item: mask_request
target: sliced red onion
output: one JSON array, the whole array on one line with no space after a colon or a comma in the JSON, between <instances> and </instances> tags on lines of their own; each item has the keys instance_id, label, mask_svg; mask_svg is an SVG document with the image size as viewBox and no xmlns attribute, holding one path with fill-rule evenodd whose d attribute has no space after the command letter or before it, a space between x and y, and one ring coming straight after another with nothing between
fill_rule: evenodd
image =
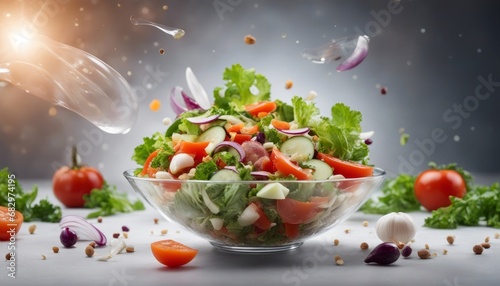
<instances>
[{"instance_id":1,"label":"sliced red onion","mask_svg":"<svg viewBox=\"0 0 500 286\"><path fill-rule=\"evenodd\" d=\"M176 98L178 93L179 95L182 91L182 87L178 86L175 86L171 91L170 95L170 99L171 107L176 114L177 115L178 115L188 110L188 108L183 106L178 102Z\"/></svg>"},{"instance_id":2,"label":"sliced red onion","mask_svg":"<svg viewBox=\"0 0 500 286\"><path fill-rule=\"evenodd\" d=\"M216 145L213 151L215 153L219 151L221 149L225 147L230 147L236 150L240 157L240 161L242 161L243 160L245 156L245 152L241 146L241 145L235 142L231 141L223 141Z\"/></svg>"},{"instance_id":3,"label":"sliced red onion","mask_svg":"<svg viewBox=\"0 0 500 286\"><path fill-rule=\"evenodd\" d=\"M186 78L188 86L195 100L199 105L199 106L204 109L208 109L212 106L208 98L207 94L204 89L195 76L190 67L189 66L186 70Z\"/></svg>"},{"instance_id":4,"label":"sliced red onion","mask_svg":"<svg viewBox=\"0 0 500 286\"><path fill-rule=\"evenodd\" d=\"M280 132L287 135L302 135L307 134L310 130L311 129L307 127L303 127L305 128L302 128L290 130L276 129Z\"/></svg>"},{"instance_id":5,"label":"sliced red onion","mask_svg":"<svg viewBox=\"0 0 500 286\"><path fill-rule=\"evenodd\" d=\"M191 110L196 109L201 109L201 108L197 102L186 94L183 90L180 91L181 95L186 105L187 109Z\"/></svg>"},{"instance_id":6,"label":"sliced red onion","mask_svg":"<svg viewBox=\"0 0 500 286\"><path fill-rule=\"evenodd\" d=\"M366 57L368 53L369 45L368 46L369 41L369 37L365 35L361 35L359 36L358 37L357 42L354 50L352 54L343 62L337 67L337 71L344 71L349 70L355 67L361 63Z\"/></svg>"},{"instance_id":7,"label":"sliced red onion","mask_svg":"<svg viewBox=\"0 0 500 286\"><path fill-rule=\"evenodd\" d=\"M237 168L234 166L225 166L224 169L230 170L235 172L238 173Z\"/></svg>"},{"instance_id":8,"label":"sliced red onion","mask_svg":"<svg viewBox=\"0 0 500 286\"><path fill-rule=\"evenodd\" d=\"M74 231L77 235L79 240L92 240L96 242L100 246L106 245L107 239L105 235L97 228L83 217L75 215L66 215L60 220L59 224L61 228L69 228Z\"/></svg>"},{"instance_id":9,"label":"sliced red onion","mask_svg":"<svg viewBox=\"0 0 500 286\"><path fill-rule=\"evenodd\" d=\"M264 179L268 179L271 175L271 173L266 171L252 171L251 174L253 177L256 177Z\"/></svg>"},{"instance_id":10,"label":"sliced red onion","mask_svg":"<svg viewBox=\"0 0 500 286\"><path fill-rule=\"evenodd\" d=\"M216 120L221 116L217 114L215 115L199 117L194 117L186 118L188 121L194 124L204 124L212 122Z\"/></svg>"}]
</instances>

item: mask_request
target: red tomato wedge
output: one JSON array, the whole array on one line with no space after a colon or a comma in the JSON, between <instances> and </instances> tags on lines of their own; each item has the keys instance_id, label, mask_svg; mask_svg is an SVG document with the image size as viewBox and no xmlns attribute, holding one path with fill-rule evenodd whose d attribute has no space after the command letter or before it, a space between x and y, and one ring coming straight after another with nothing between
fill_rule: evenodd
<instances>
[{"instance_id":1,"label":"red tomato wedge","mask_svg":"<svg viewBox=\"0 0 500 286\"><path fill-rule=\"evenodd\" d=\"M264 212L261 208L254 204L255 206L255 211L259 214L259 218L254 223L255 226L262 230L266 230L270 228L271 227L271 223L270 221Z\"/></svg>"},{"instance_id":2,"label":"red tomato wedge","mask_svg":"<svg viewBox=\"0 0 500 286\"><path fill-rule=\"evenodd\" d=\"M338 174L342 175L347 178L356 178L372 176L373 174L373 167L354 162L345 161L324 153L318 152L317 157L318 159L322 160L333 168L334 174Z\"/></svg>"},{"instance_id":3,"label":"red tomato wedge","mask_svg":"<svg viewBox=\"0 0 500 286\"><path fill-rule=\"evenodd\" d=\"M243 142L247 141L250 141L252 139L252 135L246 134L234 134L234 136L232 136L232 141L233 141L240 144L240 146Z\"/></svg>"},{"instance_id":4,"label":"red tomato wedge","mask_svg":"<svg viewBox=\"0 0 500 286\"><path fill-rule=\"evenodd\" d=\"M286 130L290 129L290 123L285 121L283 121L276 119L272 119L271 122L271 124L274 128L282 130Z\"/></svg>"},{"instance_id":5,"label":"red tomato wedge","mask_svg":"<svg viewBox=\"0 0 500 286\"><path fill-rule=\"evenodd\" d=\"M276 148L274 148L271 154L271 160L276 169L286 176L291 175L295 176L299 180L312 180L312 174L305 169L303 169L291 161L283 154Z\"/></svg>"},{"instance_id":6,"label":"red tomato wedge","mask_svg":"<svg viewBox=\"0 0 500 286\"><path fill-rule=\"evenodd\" d=\"M260 112L269 113L275 111L277 107L276 103L273 101L262 101L264 102L259 102L255 103L245 106L245 110L250 114L253 116L258 116Z\"/></svg>"},{"instance_id":7,"label":"red tomato wedge","mask_svg":"<svg viewBox=\"0 0 500 286\"><path fill-rule=\"evenodd\" d=\"M183 244L173 240L168 239L151 243L151 249L154 256L160 263L172 268L179 267L188 263L196 257L198 250L189 247Z\"/></svg>"},{"instance_id":8,"label":"red tomato wedge","mask_svg":"<svg viewBox=\"0 0 500 286\"><path fill-rule=\"evenodd\" d=\"M293 224L299 224L308 223L312 221L321 210L321 205L322 205L328 202L329 198L325 197L314 197L308 202L303 202L296 200L288 198L281 200L277 200L277 210L283 222Z\"/></svg>"},{"instance_id":9,"label":"red tomato wedge","mask_svg":"<svg viewBox=\"0 0 500 286\"><path fill-rule=\"evenodd\" d=\"M285 227L285 235L289 238L293 239L298 237L300 233L300 226L301 225L297 224L284 223Z\"/></svg>"},{"instance_id":10,"label":"red tomato wedge","mask_svg":"<svg viewBox=\"0 0 500 286\"><path fill-rule=\"evenodd\" d=\"M17 234L20 229L24 219L23 214L18 211L12 208L10 209L4 206L0 206L0 241L7 241L16 234Z\"/></svg>"},{"instance_id":11,"label":"red tomato wedge","mask_svg":"<svg viewBox=\"0 0 500 286\"><path fill-rule=\"evenodd\" d=\"M195 156L196 157L203 157L207 155L205 148L209 145L210 141L198 142L180 141L177 145L175 149L176 153L182 153L191 154Z\"/></svg>"}]
</instances>

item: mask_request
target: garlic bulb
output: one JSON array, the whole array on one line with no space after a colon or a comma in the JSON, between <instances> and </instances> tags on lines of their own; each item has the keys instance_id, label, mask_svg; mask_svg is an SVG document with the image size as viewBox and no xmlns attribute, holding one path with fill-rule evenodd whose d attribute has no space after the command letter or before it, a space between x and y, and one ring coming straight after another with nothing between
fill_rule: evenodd
<instances>
[{"instance_id":1,"label":"garlic bulb","mask_svg":"<svg viewBox=\"0 0 500 286\"><path fill-rule=\"evenodd\" d=\"M392 212L381 217L377 222L375 226L376 232L378 236L382 241L387 242L392 242L398 244L402 243L407 244L414 238L416 233L416 229L415 224L411 216L405 213L401 212Z\"/></svg>"}]
</instances>

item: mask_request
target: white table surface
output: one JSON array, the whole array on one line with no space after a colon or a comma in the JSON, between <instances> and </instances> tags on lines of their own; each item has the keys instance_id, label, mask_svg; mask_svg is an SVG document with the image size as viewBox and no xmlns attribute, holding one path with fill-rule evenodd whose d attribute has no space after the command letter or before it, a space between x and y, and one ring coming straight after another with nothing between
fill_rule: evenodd
<instances>
[{"instance_id":1,"label":"white table surface","mask_svg":"<svg viewBox=\"0 0 500 286\"><path fill-rule=\"evenodd\" d=\"M323 234L307 241L297 250L272 254L245 254L229 253L217 250L206 241L163 219L150 207L146 205L146 210L106 217L98 224L96 219L90 220L112 240L112 233L119 232L124 224L130 229L126 243L135 247L135 253L122 253L105 262L85 256L84 249L88 242L84 241L78 242L74 248L64 248L59 241L60 228L57 223L28 222L24 224L16 238L16 252L15 279L8 277L8 263L3 257L8 251L8 242L0 242L0 252L4 266L0 271L0 285L113 285L118 286L141 285L435 285L454 286L477 285L500 285L500 239L495 239L495 234L500 233L500 229L485 227L464 227L454 230L440 230L423 227L423 220L430 214L423 212L411 213L419 228L413 245L413 255L407 259L401 258L390 266L370 265L362 262L370 250L360 250L360 242L367 242L371 249L380 242L373 229L379 216L356 213L349 219ZM150 250L150 243L161 239L173 239L200 250L194 260L181 268L170 269L156 261ZM31 184L36 183L40 188L39 198L47 197L53 202L58 204L51 191L50 182L21 182L24 190L31 190ZM475 255L472 250L473 245L481 243L490 236L491 249L487 249L480 255ZM427 243L435 256L427 260L419 259L416 253L418 249L424 248ZM63 208L63 215L75 214L84 216L91 210ZM107 254L110 246L96 249L96 257ZM341 255L345 265L339 266L334 263L334 255ZM446 242L447 235L453 235L457 238L452 246ZM29 234L28 229L31 224L37 225L35 234ZM59 246L61 250L57 254L52 251L52 246ZM340 241L338 246L333 245L334 238ZM129 198L136 198L129 188ZM160 235L163 229L169 230L166 235ZM154 223L154 218L160 218L158 225ZM368 221L368 226L363 226L363 221ZM445 256L444 249L448 252Z\"/></svg>"}]
</instances>

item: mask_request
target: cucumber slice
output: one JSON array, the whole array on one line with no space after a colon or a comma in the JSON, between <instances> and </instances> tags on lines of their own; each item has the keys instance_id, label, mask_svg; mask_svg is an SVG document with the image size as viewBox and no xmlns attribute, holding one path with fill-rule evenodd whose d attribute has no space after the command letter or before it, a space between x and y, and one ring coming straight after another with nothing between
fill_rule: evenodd
<instances>
[{"instance_id":1,"label":"cucumber slice","mask_svg":"<svg viewBox=\"0 0 500 286\"><path fill-rule=\"evenodd\" d=\"M239 181L241 180L239 174L234 171L227 169L222 169L218 171L209 179L212 181Z\"/></svg>"},{"instance_id":2,"label":"cucumber slice","mask_svg":"<svg viewBox=\"0 0 500 286\"><path fill-rule=\"evenodd\" d=\"M211 142L207 147L206 149L205 149L208 154L211 154L216 145L222 142L226 139L226 132L224 128L220 126L212 126L199 135L197 141L199 142L203 142L207 141Z\"/></svg>"},{"instance_id":3,"label":"cucumber slice","mask_svg":"<svg viewBox=\"0 0 500 286\"><path fill-rule=\"evenodd\" d=\"M314 167L315 169L312 174L314 179L317 180L325 180L329 178L333 175L333 170L328 164L323 161L316 159L312 159L305 162L304 163L305 165L309 165Z\"/></svg>"},{"instance_id":4,"label":"cucumber slice","mask_svg":"<svg viewBox=\"0 0 500 286\"><path fill-rule=\"evenodd\" d=\"M303 136L294 136L282 143L280 150L283 154L290 156L295 155L299 155L307 159L310 159L314 157L315 150L314 145L311 139L307 137Z\"/></svg>"}]
</instances>

